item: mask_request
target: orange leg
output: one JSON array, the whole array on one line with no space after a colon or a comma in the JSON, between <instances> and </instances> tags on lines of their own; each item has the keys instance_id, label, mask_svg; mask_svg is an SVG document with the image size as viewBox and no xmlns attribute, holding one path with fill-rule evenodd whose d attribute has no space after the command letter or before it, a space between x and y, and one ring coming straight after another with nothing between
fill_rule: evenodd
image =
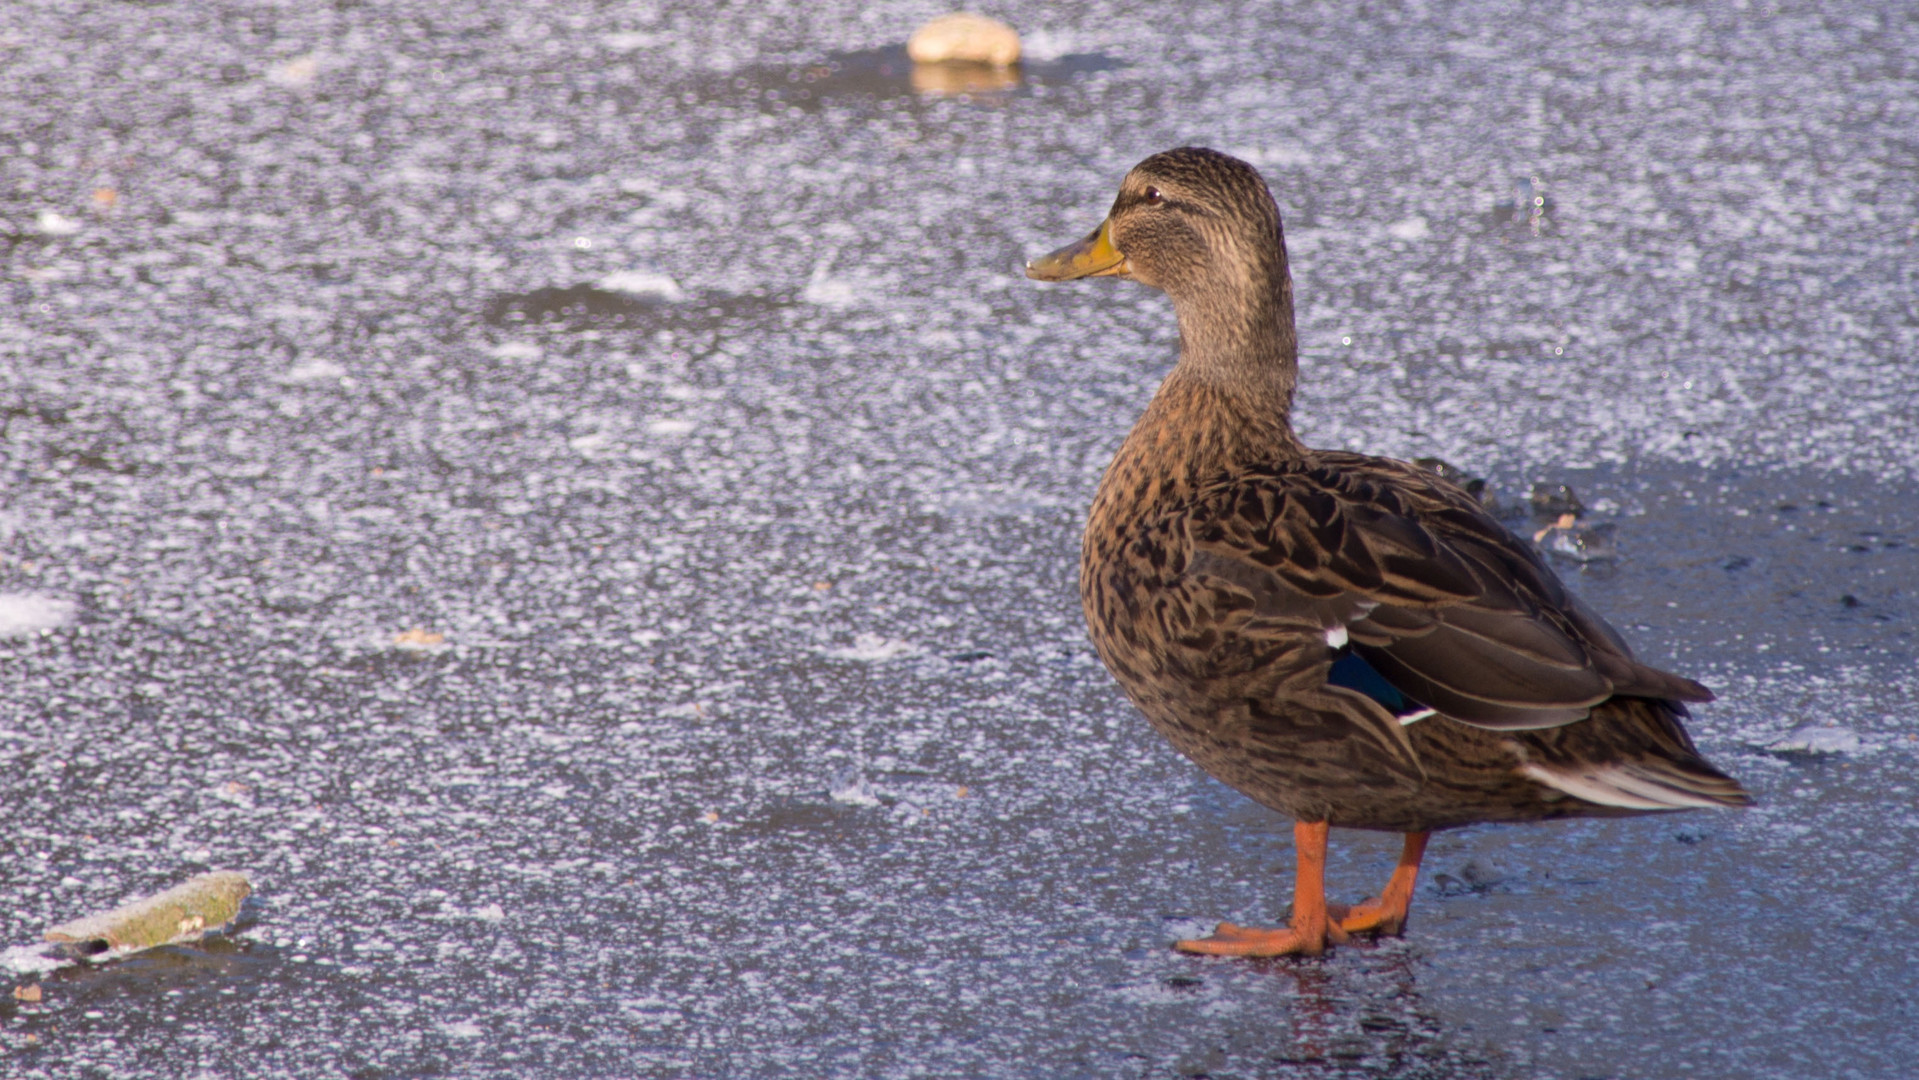
<instances>
[{"instance_id":1,"label":"orange leg","mask_svg":"<svg viewBox=\"0 0 1919 1080\"><path fill-rule=\"evenodd\" d=\"M1402 931L1407 918L1420 864L1430 834L1424 832L1406 833L1401 857L1380 897L1350 907L1334 906L1329 909L1339 928L1348 933L1373 932L1396 935Z\"/></svg>"},{"instance_id":2,"label":"orange leg","mask_svg":"<svg viewBox=\"0 0 1919 1080\"><path fill-rule=\"evenodd\" d=\"M1177 940L1174 947L1184 952L1222 956L1265 957L1293 954L1318 955L1324 952L1328 941L1339 943L1348 939L1343 929L1329 920L1324 885L1328 826L1327 822L1296 822L1295 835L1297 865L1294 903L1289 927L1282 929L1250 928L1222 922L1210 938Z\"/></svg>"}]
</instances>

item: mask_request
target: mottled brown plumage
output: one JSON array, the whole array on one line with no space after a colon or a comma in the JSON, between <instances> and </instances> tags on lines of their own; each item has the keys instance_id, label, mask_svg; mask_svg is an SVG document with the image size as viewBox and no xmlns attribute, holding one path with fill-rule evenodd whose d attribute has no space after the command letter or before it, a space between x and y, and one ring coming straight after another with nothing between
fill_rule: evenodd
<instances>
[{"instance_id":1,"label":"mottled brown plumage","mask_svg":"<svg viewBox=\"0 0 1919 1080\"><path fill-rule=\"evenodd\" d=\"M1512 534L1463 489L1429 471L1394 460L1303 447L1289 425L1297 356L1291 285L1279 213L1263 180L1246 163L1206 149L1184 148L1149 157L1126 176L1107 221L1090 237L1028 266L1032 277L1125 276L1165 290L1174 303L1183 342L1179 360L1108 468L1092 505L1081 554L1081 597L1098 653L1153 726L1215 777L1300 822L1301 859L1322 858L1326 825L1407 832L1407 856L1382 902L1330 915L1304 860L1291 930L1222 930L1183 949L1238 954L1316 952L1348 931L1399 929L1427 832L1485 821L1517 821L1746 804L1745 790L1699 756L1681 723L1686 702L1712 698L1699 683L1639 663L1619 634L1569 592L1532 546Z\"/></svg>"}]
</instances>

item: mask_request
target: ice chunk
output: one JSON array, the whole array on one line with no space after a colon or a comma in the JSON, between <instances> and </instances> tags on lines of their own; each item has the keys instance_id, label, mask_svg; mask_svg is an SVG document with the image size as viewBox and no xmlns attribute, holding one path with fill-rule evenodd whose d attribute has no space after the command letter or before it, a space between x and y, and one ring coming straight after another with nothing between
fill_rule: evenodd
<instances>
[{"instance_id":1,"label":"ice chunk","mask_svg":"<svg viewBox=\"0 0 1919 1080\"><path fill-rule=\"evenodd\" d=\"M1826 724L1810 723L1796 728L1783 737L1763 747L1775 753L1833 754L1857 754L1863 747L1863 741L1858 734L1847 728Z\"/></svg>"},{"instance_id":2,"label":"ice chunk","mask_svg":"<svg viewBox=\"0 0 1919 1080\"><path fill-rule=\"evenodd\" d=\"M865 806L878 806L880 802L866 781L860 769L856 767L849 767L837 774L829 791L831 798L836 802L844 805Z\"/></svg>"}]
</instances>

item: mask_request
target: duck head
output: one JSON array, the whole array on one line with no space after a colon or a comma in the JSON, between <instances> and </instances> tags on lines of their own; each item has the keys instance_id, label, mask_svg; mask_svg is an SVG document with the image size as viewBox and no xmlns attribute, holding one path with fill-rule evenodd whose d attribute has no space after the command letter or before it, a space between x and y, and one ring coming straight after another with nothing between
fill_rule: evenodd
<instances>
[{"instance_id":1,"label":"duck head","mask_svg":"<svg viewBox=\"0 0 1919 1080\"><path fill-rule=\"evenodd\" d=\"M1085 239L1028 262L1026 274L1036 280L1061 281L1094 276L1115 276L1136 280L1172 294L1254 284L1253 277L1270 277L1275 260L1283 267L1284 246L1279 212L1263 179L1253 166L1223 153L1199 147L1183 147L1150 156L1127 173L1106 220Z\"/></svg>"},{"instance_id":2,"label":"duck head","mask_svg":"<svg viewBox=\"0 0 1919 1080\"><path fill-rule=\"evenodd\" d=\"M1279 211L1264 180L1253 166L1223 153L1199 147L1183 147L1152 155L1128 171L1106 220L1085 239L1028 262L1026 275L1037 280L1058 281L1113 275L1156 287L1171 296L1180 322L1184 357L1196 367L1291 367L1296 357L1291 284Z\"/></svg>"}]
</instances>

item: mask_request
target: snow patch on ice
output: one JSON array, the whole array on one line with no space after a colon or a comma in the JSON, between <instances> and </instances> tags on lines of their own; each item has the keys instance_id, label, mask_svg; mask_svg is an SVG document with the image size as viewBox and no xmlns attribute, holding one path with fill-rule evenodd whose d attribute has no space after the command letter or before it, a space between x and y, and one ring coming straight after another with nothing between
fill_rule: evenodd
<instances>
[{"instance_id":1,"label":"snow patch on ice","mask_svg":"<svg viewBox=\"0 0 1919 1080\"><path fill-rule=\"evenodd\" d=\"M1394 222L1386 227L1386 232L1397 240L1414 241L1424 239L1431 235L1431 229L1425 218L1417 216L1413 216Z\"/></svg>"},{"instance_id":2,"label":"snow patch on ice","mask_svg":"<svg viewBox=\"0 0 1919 1080\"><path fill-rule=\"evenodd\" d=\"M600 288L629 295L657 297L669 302L677 302L684 299L685 293L676 280L665 274L637 269L630 269L611 274L601 279L598 284Z\"/></svg>"},{"instance_id":3,"label":"snow patch on ice","mask_svg":"<svg viewBox=\"0 0 1919 1080\"><path fill-rule=\"evenodd\" d=\"M1073 37L1068 34L1045 30L1034 30L1021 35L1020 42L1022 57L1030 62L1045 62L1056 61L1071 53L1092 51L1078 45Z\"/></svg>"},{"instance_id":4,"label":"snow patch on ice","mask_svg":"<svg viewBox=\"0 0 1919 1080\"><path fill-rule=\"evenodd\" d=\"M832 658L874 662L886 661L919 652L917 647L903 640L887 638L877 634L863 633L856 636L852 646L826 650L826 655Z\"/></svg>"},{"instance_id":5,"label":"snow patch on ice","mask_svg":"<svg viewBox=\"0 0 1919 1080\"><path fill-rule=\"evenodd\" d=\"M818 264L811 273L801 295L806 303L833 309L844 309L871 302L876 298L887 296L890 291L883 282L871 274L862 273L834 275L831 271L836 257L836 253Z\"/></svg>"},{"instance_id":6,"label":"snow patch on ice","mask_svg":"<svg viewBox=\"0 0 1919 1080\"><path fill-rule=\"evenodd\" d=\"M629 52L658 44L664 39L660 34L643 31L625 31L603 34L600 39L603 45L616 52Z\"/></svg>"},{"instance_id":7,"label":"snow patch on ice","mask_svg":"<svg viewBox=\"0 0 1919 1080\"><path fill-rule=\"evenodd\" d=\"M266 76L268 82L290 89L302 89L312 84L320 72L320 61L312 53L291 58L269 69Z\"/></svg>"},{"instance_id":8,"label":"snow patch on ice","mask_svg":"<svg viewBox=\"0 0 1919 1080\"><path fill-rule=\"evenodd\" d=\"M68 236L79 232L81 228L80 222L51 210L42 210L36 216L36 228L42 234L48 236Z\"/></svg>"},{"instance_id":9,"label":"snow patch on ice","mask_svg":"<svg viewBox=\"0 0 1919 1080\"><path fill-rule=\"evenodd\" d=\"M496 359L513 361L520 360L537 360L543 356L543 351L539 346L524 342L504 342L491 348L486 351Z\"/></svg>"},{"instance_id":10,"label":"snow patch on ice","mask_svg":"<svg viewBox=\"0 0 1919 1080\"><path fill-rule=\"evenodd\" d=\"M1317 159L1313 153L1299 144L1281 143L1258 147L1235 147L1236 155L1259 167L1289 167L1310 165Z\"/></svg>"},{"instance_id":11,"label":"snow patch on ice","mask_svg":"<svg viewBox=\"0 0 1919 1080\"><path fill-rule=\"evenodd\" d=\"M52 971L68 965L71 961L49 954L44 944L0 948L0 970L9 971L17 975L30 976Z\"/></svg>"},{"instance_id":12,"label":"snow patch on ice","mask_svg":"<svg viewBox=\"0 0 1919 1080\"><path fill-rule=\"evenodd\" d=\"M72 622L78 606L70 599L38 593L0 593L0 638L27 636L31 634L51 631Z\"/></svg>"},{"instance_id":13,"label":"snow patch on ice","mask_svg":"<svg viewBox=\"0 0 1919 1080\"><path fill-rule=\"evenodd\" d=\"M1867 746L1859 734L1847 728L1815 723L1799 726L1784 736L1766 745L1765 749L1778 753L1835 754L1858 754Z\"/></svg>"},{"instance_id":14,"label":"snow patch on ice","mask_svg":"<svg viewBox=\"0 0 1919 1080\"><path fill-rule=\"evenodd\" d=\"M323 358L311 358L300 361L286 371L281 377L283 382L294 383L309 383L342 378L348 373L343 366L329 359Z\"/></svg>"}]
</instances>

